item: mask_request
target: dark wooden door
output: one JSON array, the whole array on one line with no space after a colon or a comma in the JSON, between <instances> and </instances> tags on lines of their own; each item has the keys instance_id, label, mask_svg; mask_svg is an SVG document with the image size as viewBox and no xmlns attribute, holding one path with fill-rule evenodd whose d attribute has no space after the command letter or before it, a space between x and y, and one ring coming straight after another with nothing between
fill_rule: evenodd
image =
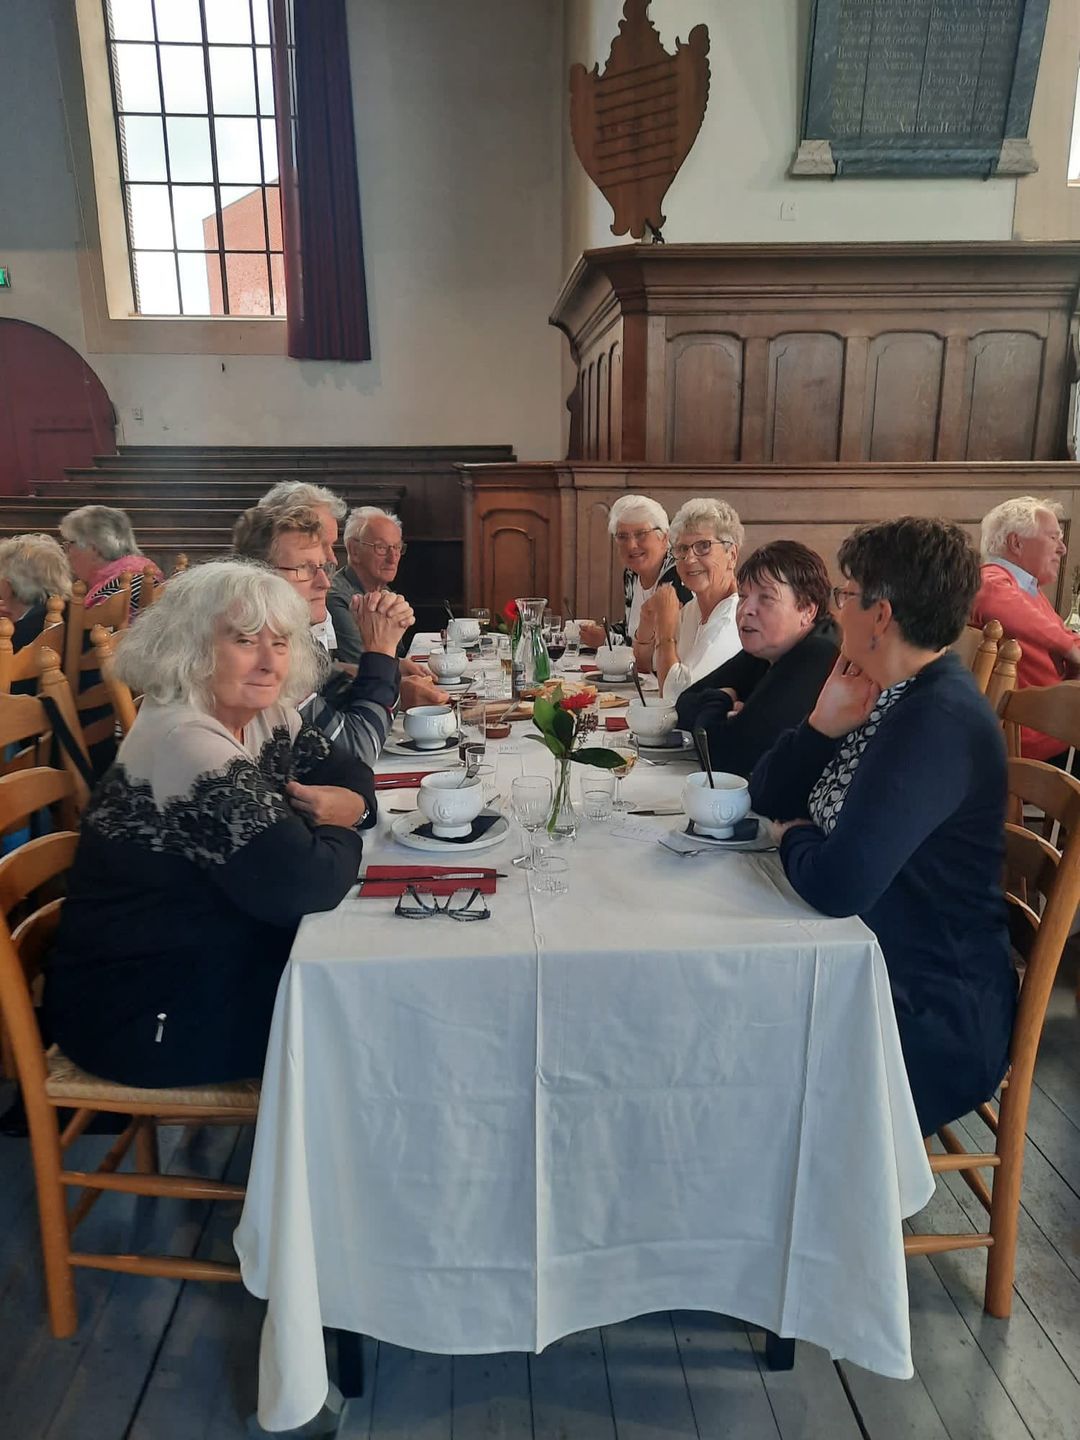
<instances>
[{"instance_id":1,"label":"dark wooden door","mask_svg":"<svg viewBox=\"0 0 1080 1440\"><path fill-rule=\"evenodd\" d=\"M0 320L0 494L26 494L41 480L62 480L65 468L91 466L94 455L116 452L114 409L99 378L77 352L52 333L20 320Z\"/></svg>"}]
</instances>

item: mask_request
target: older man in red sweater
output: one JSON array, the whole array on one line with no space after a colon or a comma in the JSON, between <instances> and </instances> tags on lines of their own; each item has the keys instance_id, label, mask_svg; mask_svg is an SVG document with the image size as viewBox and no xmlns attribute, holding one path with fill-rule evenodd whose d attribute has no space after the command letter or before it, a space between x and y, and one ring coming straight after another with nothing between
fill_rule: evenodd
<instances>
[{"instance_id":1,"label":"older man in red sweater","mask_svg":"<svg viewBox=\"0 0 1080 1440\"><path fill-rule=\"evenodd\" d=\"M1060 527L1061 507L1048 499L1025 496L1003 502L984 517L981 528L982 580L971 621L980 627L993 618L1000 622L1006 637L1016 639L1023 649L1018 671L1018 685L1043 687L1080 675L1080 637L1069 630L1039 588L1056 580L1065 548ZM1059 758L1062 752L1061 741L1026 728L1020 733L1023 756L1047 761Z\"/></svg>"}]
</instances>

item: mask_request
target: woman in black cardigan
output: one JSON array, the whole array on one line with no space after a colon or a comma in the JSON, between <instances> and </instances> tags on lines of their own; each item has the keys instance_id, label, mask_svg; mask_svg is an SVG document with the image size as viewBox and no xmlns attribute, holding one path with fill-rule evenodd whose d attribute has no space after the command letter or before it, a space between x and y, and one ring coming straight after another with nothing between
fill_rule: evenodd
<instances>
[{"instance_id":1,"label":"woman in black cardigan","mask_svg":"<svg viewBox=\"0 0 1080 1440\"><path fill-rule=\"evenodd\" d=\"M737 623L743 650L678 696L678 723L684 730L705 729L713 769L748 777L758 759L788 729L800 723L810 713L838 655L838 630L829 612L830 590L828 573L820 555L796 541L782 540L757 548L739 567Z\"/></svg>"},{"instance_id":2,"label":"woman in black cardigan","mask_svg":"<svg viewBox=\"0 0 1080 1440\"><path fill-rule=\"evenodd\" d=\"M947 648L963 629L979 584L979 561L962 530L947 522L910 517L857 530L838 552L845 583L835 591L844 649L808 720L782 737L754 769L750 784L754 808L780 822L774 826L786 875L797 893L825 915L860 915L875 932L884 953L913 1097L924 1134L929 1134L991 1097L1006 1069L1017 993L1000 884L1004 858L1006 763L1002 730L966 668Z\"/></svg>"}]
</instances>

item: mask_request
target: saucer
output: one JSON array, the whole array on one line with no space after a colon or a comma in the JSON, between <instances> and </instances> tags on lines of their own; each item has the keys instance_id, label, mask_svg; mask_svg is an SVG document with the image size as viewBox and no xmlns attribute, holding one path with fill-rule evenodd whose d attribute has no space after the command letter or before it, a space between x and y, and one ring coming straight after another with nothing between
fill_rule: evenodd
<instances>
[{"instance_id":1,"label":"saucer","mask_svg":"<svg viewBox=\"0 0 1080 1440\"><path fill-rule=\"evenodd\" d=\"M390 827L393 838L407 847L430 852L445 853L473 852L492 847L506 838L510 829L508 818L486 806L477 818L496 816L495 823L484 833L475 840L441 840L437 838L419 835L415 833L420 827L431 824L419 809L396 819Z\"/></svg>"},{"instance_id":2,"label":"saucer","mask_svg":"<svg viewBox=\"0 0 1080 1440\"><path fill-rule=\"evenodd\" d=\"M414 740L406 736L388 738L383 747L384 753L413 757L430 758L442 757L451 753L457 757L459 737L455 735L436 747L422 747Z\"/></svg>"},{"instance_id":3,"label":"saucer","mask_svg":"<svg viewBox=\"0 0 1080 1440\"><path fill-rule=\"evenodd\" d=\"M633 742L639 755L655 764L662 764L681 759L696 759L692 737L687 731L677 730L672 732L672 740L661 743L640 741L635 736Z\"/></svg>"},{"instance_id":4,"label":"saucer","mask_svg":"<svg viewBox=\"0 0 1080 1440\"><path fill-rule=\"evenodd\" d=\"M683 843L689 842L696 846L712 848L720 850L752 852L769 851L777 848L771 839L767 828L758 816L752 814L743 818L756 820L758 824L757 835L745 838L719 838L705 835L690 822L684 825L678 825L670 832L671 836L676 837Z\"/></svg>"}]
</instances>

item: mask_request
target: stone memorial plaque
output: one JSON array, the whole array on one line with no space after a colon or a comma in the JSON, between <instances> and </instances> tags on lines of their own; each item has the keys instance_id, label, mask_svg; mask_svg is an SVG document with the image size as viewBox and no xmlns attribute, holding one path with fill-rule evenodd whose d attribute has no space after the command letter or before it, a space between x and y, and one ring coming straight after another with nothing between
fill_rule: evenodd
<instances>
[{"instance_id":1,"label":"stone memorial plaque","mask_svg":"<svg viewBox=\"0 0 1080 1440\"><path fill-rule=\"evenodd\" d=\"M1049 0L814 0L808 51L805 106L800 146L791 168L792 175L874 176L1023 174L1037 168L1026 137Z\"/></svg>"}]
</instances>

